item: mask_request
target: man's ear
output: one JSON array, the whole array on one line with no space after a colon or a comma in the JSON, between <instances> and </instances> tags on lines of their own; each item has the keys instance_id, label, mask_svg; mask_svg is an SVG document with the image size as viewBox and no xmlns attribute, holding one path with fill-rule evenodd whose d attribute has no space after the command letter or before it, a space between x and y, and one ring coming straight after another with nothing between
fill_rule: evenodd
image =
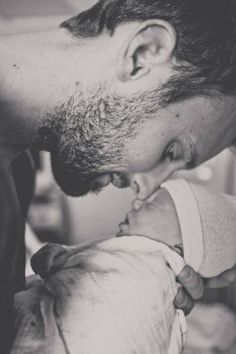
<instances>
[{"instance_id":1,"label":"man's ear","mask_svg":"<svg viewBox=\"0 0 236 354\"><path fill-rule=\"evenodd\" d=\"M155 65L162 65L171 61L176 45L176 41L177 41L175 29L171 24L163 20L154 19L143 22L128 39L123 46L119 55L116 70L117 77L124 82L137 79L149 73Z\"/></svg>"}]
</instances>

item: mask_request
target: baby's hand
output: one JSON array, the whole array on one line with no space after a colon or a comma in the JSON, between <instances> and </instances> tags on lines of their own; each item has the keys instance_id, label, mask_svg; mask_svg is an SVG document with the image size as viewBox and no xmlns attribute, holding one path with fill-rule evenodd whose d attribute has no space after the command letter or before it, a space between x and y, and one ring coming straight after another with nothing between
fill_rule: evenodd
<instances>
[{"instance_id":1,"label":"baby's hand","mask_svg":"<svg viewBox=\"0 0 236 354\"><path fill-rule=\"evenodd\" d=\"M31 266L35 273L40 275L41 278L45 279L49 276L54 273L62 267L70 256L70 254L66 248L58 244L54 244L50 243L40 249L37 253L32 256L31 261Z\"/></svg>"},{"instance_id":2,"label":"baby's hand","mask_svg":"<svg viewBox=\"0 0 236 354\"><path fill-rule=\"evenodd\" d=\"M145 236L164 243L173 248L177 249L181 247L182 243L182 237L178 219L175 207L171 197L166 189L161 188L151 197L147 200L143 201L134 201L134 208L128 213L125 221L119 225L120 229L118 236L131 235Z\"/></svg>"}]
</instances>

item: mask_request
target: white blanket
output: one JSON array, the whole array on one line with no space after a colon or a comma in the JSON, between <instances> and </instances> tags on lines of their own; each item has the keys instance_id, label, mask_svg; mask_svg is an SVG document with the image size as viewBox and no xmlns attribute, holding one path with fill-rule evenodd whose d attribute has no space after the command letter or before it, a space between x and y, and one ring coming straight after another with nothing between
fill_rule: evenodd
<instances>
[{"instance_id":1,"label":"white blanket","mask_svg":"<svg viewBox=\"0 0 236 354\"><path fill-rule=\"evenodd\" d=\"M114 354L178 354L182 352L186 328L184 314L174 308L173 301L177 291L175 276L179 274L185 264L180 256L163 244L141 237L123 237L116 238L92 245L73 254L62 268L45 281L39 280L30 289L16 295L16 322L17 332L12 352L14 354Z\"/></svg>"}]
</instances>

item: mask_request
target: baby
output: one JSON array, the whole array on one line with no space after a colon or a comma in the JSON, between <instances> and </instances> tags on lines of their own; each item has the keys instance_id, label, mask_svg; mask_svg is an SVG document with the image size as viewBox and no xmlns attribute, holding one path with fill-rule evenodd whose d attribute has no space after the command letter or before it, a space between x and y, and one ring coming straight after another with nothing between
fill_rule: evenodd
<instances>
[{"instance_id":1,"label":"baby","mask_svg":"<svg viewBox=\"0 0 236 354\"><path fill-rule=\"evenodd\" d=\"M67 247L49 244L40 250L32 259L32 268L41 276L41 280L32 283L29 289L16 295L16 326L17 330L12 354L47 354L102 354L106 353L119 354L178 354L182 352L186 330L185 318L181 310L176 310L173 303L177 292L176 278L183 268L185 264L183 260L176 252L165 245L150 239L155 239L158 226L156 211L160 206L160 202L156 204L158 195L148 201L144 202L129 213L125 223L120 224L119 237L103 241L75 247Z\"/></svg>"},{"instance_id":2,"label":"baby","mask_svg":"<svg viewBox=\"0 0 236 354\"><path fill-rule=\"evenodd\" d=\"M146 201L135 202L134 207L128 214L125 221L120 226L119 237L76 247L65 247L58 245L49 245L41 249L32 259L32 268L42 277L27 290L16 295L16 336L12 352L14 354L47 354L71 353L76 354L102 354L106 353L119 354L178 354L182 352L186 329L184 316L181 310L176 310L173 304L178 288L176 279L185 266L184 259L177 253L184 254L185 260L204 276L213 276L233 266L235 259L235 250L229 247L230 243L216 243L218 236L222 239L224 235L219 235L216 229L208 240L206 231L210 217L205 208L204 199L208 208L214 200L200 187L195 187L184 181L170 181ZM191 239L193 232L200 238ZM223 259L224 251L228 256Z\"/></svg>"},{"instance_id":3,"label":"baby","mask_svg":"<svg viewBox=\"0 0 236 354\"><path fill-rule=\"evenodd\" d=\"M133 207L126 217L125 221L119 225L120 230L117 235L118 236L137 235L147 237L164 243L179 253L182 252L182 244L181 233L176 210L170 195L164 187L155 192L148 200L143 201L137 200L133 203ZM169 230L165 234L164 230Z\"/></svg>"},{"instance_id":4,"label":"baby","mask_svg":"<svg viewBox=\"0 0 236 354\"><path fill-rule=\"evenodd\" d=\"M200 185L190 183L184 180L179 179L177 180L171 180L163 184L162 187L147 200L143 201L136 201L133 208L127 216L126 221L120 224L120 231L117 235L138 235L145 236L166 244L174 250L183 255L186 263L205 278L211 278L208 282L214 287L214 277L220 274L224 275L226 272L234 267L236 262L236 242L235 233L232 232L233 226L233 219L236 229L236 218L234 217L236 210L236 203L232 204L233 197L225 194L221 194L213 193ZM229 227L227 220L232 220Z\"/></svg>"}]
</instances>

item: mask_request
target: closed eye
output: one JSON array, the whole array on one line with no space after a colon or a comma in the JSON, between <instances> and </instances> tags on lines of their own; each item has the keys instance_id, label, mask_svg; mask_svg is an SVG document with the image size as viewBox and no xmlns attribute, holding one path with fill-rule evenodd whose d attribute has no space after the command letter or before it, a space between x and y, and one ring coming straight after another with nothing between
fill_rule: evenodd
<instances>
[{"instance_id":1,"label":"closed eye","mask_svg":"<svg viewBox=\"0 0 236 354\"><path fill-rule=\"evenodd\" d=\"M175 140L170 143L166 149L163 155L163 160L165 159L169 159L169 161L173 162L181 160L185 162L185 168L191 168L195 167L198 157L198 152L196 146L192 137L188 136L189 137L185 137L180 140Z\"/></svg>"},{"instance_id":2,"label":"closed eye","mask_svg":"<svg viewBox=\"0 0 236 354\"><path fill-rule=\"evenodd\" d=\"M180 160L184 158L184 153L182 145L179 141L175 141L170 144L169 145L166 149L163 155L163 159L164 159L168 158L171 162Z\"/></svg>"}]
</instances>

